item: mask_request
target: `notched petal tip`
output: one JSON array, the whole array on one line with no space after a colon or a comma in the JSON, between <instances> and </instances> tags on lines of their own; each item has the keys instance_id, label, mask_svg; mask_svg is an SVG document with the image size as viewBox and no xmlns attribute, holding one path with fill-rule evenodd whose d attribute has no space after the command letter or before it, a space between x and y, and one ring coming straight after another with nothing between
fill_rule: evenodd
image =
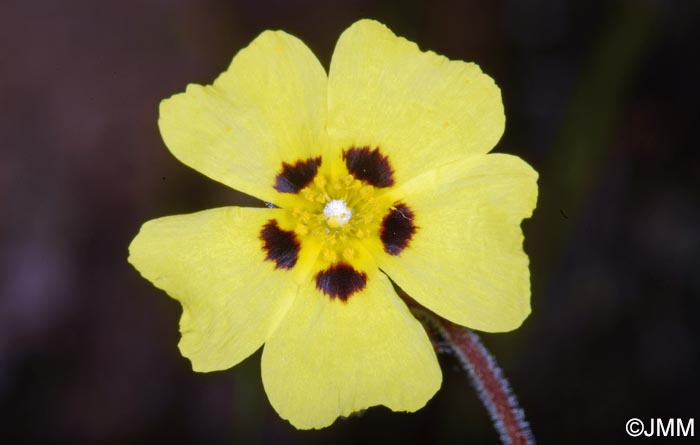
<instances>
[{"instance_id":1,"label":"notched petal tip","mask_svg":"<svg viewBox=\"0 0 700 445\"><path fill-rule=\"evenodd\" d=\"M274 178L280 166L282 152L290 159L307 159L317 154L327 138L325 129L327 118L327 73L308 47L295 37L281 31L266 31L234 56L227 70L223 72L209 85L191 84L182 92L162 101L159 106L159 128L163 139L170 152L181 162L211 178L239 191L266 201L274 202L281 197L274 187Z\"/></svg>"},{"instance_id":2,"label":"notched petal tip","mask_svg":"<svg viewBox=\"0 0 700 445\"><path fill-rule=\"evenodd\" d=\"M361 34L370 35L385 39L397 39L411 46L415 47L415 49L419 49L418 45L414 42L403 37L397 35L386 25L374 19L363 18L353 23L345 30L341 34L339 40L342 39L345 34Z\"/></svg>"},{"instance_id":3,"label":"notched petal tip","mask_svg":"<svg viewBox=\"0 0 700 445\"><path fill-rule=\"evenodd\" d=\"M395 293L388 278L380 272L371 274L367 285L361 294L343 303L320 297L316 289L309 285L300 293L278 328L267 341L263 352L261 368L265 390L273 407L280 415L298 429L319 429L333 424L336 419L370 407L382 405L394 411L412 412L422 408L440 387L442 379L437 358L425 330Z\"/></svg>"},{"instance_id":4,"label":"notched petal tip","mask_svg":"<svg viewBox=\"0 0 700 445\"><path fill-rule=\"evenodd\" d=\"M343 147L357 143L374 146L381 144L383 153L390 158L397 185L429 170L474 154L483 154L491 150L502 136L505 126L505 119L500 91L491 77L487 76L476 64L447 58L430 51L422 51L415 43L396 35L384 25L371 20L360 20L345 31L339 40L333 55L329 76L329 134Z\"/></svg>"}]
</instances>

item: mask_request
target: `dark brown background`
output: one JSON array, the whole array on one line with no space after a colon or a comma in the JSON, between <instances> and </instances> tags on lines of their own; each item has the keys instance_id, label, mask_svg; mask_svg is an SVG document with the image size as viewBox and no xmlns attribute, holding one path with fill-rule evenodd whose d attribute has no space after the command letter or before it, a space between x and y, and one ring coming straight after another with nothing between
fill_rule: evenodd
<instances>
[{"instance_id":1,"label":"dark brown background","mask_svg":"<svg viewBox=\"0 0 700 445\"><path fill-rule=\"evenodd\" d=\"M700 240L698 120L698 48L700 3L693 1L473 1L469 2L365 1L84 1L0 2L0 408L0 443L142 444L151 443L471 443L496 444L499 440L475 394L452 359L444 359L444 387L419 414L396 414L379 407L322 431L300 432L278 418L267 401L260 380L258 353L230 371L197 375L177 350L179 306L144 280L126 263L127 246L142 222L155 217L233 204L260 205L179 164L163 145L156 126L158 102L191 82L208 83L227 66L234 54L265 29L283 29L303 39L327 67L338 34L360 16L380 19L399 34L450 58L476 61L502 87L508 127L496 150L520 155L540 172L540 201L534 217L523 225L533 273L533 314L517 332L482 336L509 376L540 444L655 443L653 438L628 439L623 430L628 417L700 418L699 391Z\"/></svg>"}]
</instances>

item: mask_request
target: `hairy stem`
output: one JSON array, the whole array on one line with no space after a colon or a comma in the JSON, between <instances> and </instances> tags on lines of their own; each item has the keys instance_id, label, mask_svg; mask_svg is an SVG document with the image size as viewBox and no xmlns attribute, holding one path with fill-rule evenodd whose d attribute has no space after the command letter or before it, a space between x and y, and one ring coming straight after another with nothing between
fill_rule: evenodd
<instances>
[{"instance_id":1,"label":"hairy stem","mask_svg":"<svg viewBox=\"0 0 700 445\"><path fill-rule=\"evenodd\" d=\"M467 328L452 323L439 317L424 309L412 306L411 311L424 323L428 329L438 336L444 345L453 353L469 376L482 402L486 408L504 445L534 445L535 442L528 423L525 419L524 412L519 406L507 380L503 376L502 370L498 366L493 357L481 342L477 334ZM444 348L439 348L439 352L443 352Z\"/></svg>"}]
</instances>

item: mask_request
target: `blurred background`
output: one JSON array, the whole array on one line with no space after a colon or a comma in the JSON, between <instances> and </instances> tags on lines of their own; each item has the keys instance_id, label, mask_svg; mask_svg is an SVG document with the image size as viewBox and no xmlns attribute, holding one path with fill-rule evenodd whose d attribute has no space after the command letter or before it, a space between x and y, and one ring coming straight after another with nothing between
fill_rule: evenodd
<instances>
[{"instance_id":1,"label":"blurred background","mask_svg":"<svg viewBox=\"0 0 700 445\"><path fill-rule=\"evenodd\" d=\"M174 444L287 443L291 444L408 443L499 444L498 437L475 393L454 360L443 356L443 389L417 414L401 414L378 407L321 431L297 431L274 413L261 386L259 352L229 371L197 375L177 350L180 305L149 284L126 261L128 244L143 222L152 218L234 204L261 205L180 164L166 149L157 130L158 102L193 83L209 83L227 67L234 54L265 29L283 29L303 39L327 68L338 34L359 17L377 18L400 35L450 58L474 61L500 85L505 105L508 129L495 150L519 155L540 171L540 200L533 218L523 224L532 272L532 314L519 331L481 336L508 376L540 444L672 443L672 439L630 438L623 432L627 418L693 418L700 436L700 322L700 199L698 132L700 1L559 1L311 1L10 1L0 3L0 378L0 443L144 444L159 441Z\"/></svg>"}]
</instances>

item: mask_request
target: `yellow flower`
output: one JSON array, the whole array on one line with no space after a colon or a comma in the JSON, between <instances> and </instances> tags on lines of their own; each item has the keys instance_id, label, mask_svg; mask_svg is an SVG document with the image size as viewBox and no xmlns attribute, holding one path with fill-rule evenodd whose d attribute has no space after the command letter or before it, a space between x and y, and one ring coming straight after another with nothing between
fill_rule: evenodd
<instances>
[{"instance_id":1,"label":"yellow flower","mask_svg":"<svg viewBox=\"0 0 700 445\"><path fill-rule=\"evenodd\" d=\"M229 68L209 86L194 85L161 103L159 126L166 145L179 160L217 181L276 205L277 208L219 208L188 215L170 216L146 222L130 246L130 261L146 279L182 303L180 350L198 372L221 370L236 365L264 344L261 379L275 411L298 428L320 428L331 424L337 418L374 405L384 405L395 411L414 411L423 407L441 385L441 372L426 332L395 292L389 277L418 303L454 323L489 332L511 330L520 325L530 311L528 259L522 248L521 220L531 215L536 202L536 172L519 158L503 154L487 154L501 137L505 121L499 87L474 64L448 60L397 36L377 21L361 20L345 31L338 41L328 75L308 48L299 40L283 32L265 32L235 56Z\"/></svg>"}]
</instances>

